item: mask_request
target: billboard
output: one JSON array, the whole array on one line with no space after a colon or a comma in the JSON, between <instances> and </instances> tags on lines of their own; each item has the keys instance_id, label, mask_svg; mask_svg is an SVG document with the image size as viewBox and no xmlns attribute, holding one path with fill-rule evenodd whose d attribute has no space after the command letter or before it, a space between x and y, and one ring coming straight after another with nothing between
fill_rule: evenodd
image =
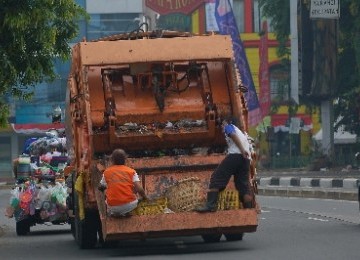
<instances>
[{"instance_id":1,"label":"billboard","mask_svg":"<svg viewBox=\"0 0 360 260\"><path fill-rule=\"evenodd\" d=\"M191 13L204 3L208 1L206 0L185 0L181 1L177 0L169 0L165 1L161 0L146 0L145 3L147 7L160 14L163 15L174 13L190 14Z\"/></svg>"}]
</instances>

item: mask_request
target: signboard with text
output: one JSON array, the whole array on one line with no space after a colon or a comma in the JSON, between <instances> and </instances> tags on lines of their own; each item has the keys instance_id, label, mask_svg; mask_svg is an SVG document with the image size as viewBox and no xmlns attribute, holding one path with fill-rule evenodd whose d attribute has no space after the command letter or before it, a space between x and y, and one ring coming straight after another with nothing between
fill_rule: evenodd
<instances>
[{"instance_id":1,"label":"signboard with text","mask_svg":"<svg viewBox=\"0 0 360 260\"><path fill-rule=\"evenodd\" d=\"M340 16L340 0L311 0L310 14L310 18L313 19L321 18L326 19L338 19Z\"/></svg>"},{"instance_id":2,"label":"signboard with text","mask_svg":"<svg viewBox=\"0 0 360 260\"><path fill-rule=\"evenodd\" d=\"M179 13L174 13L176 14L171 14L160 16L157 26L162 29L168 30L183 31L191 31L191 18L187 15L186 15Z\"/></svg>"},{"instance_id":3,"label":"signboard with text","mask_svg":"<svg viewBox=\"0 0 360 260\"><path fill-rule=\"evenodd\" d=\"M150 8L154 11L162 15L164 15L172 13L176 13L189 14L191 13L204 3L208 1L206 0L146 0L145 2L146 6Z\"/></svg>"}]
</instances>

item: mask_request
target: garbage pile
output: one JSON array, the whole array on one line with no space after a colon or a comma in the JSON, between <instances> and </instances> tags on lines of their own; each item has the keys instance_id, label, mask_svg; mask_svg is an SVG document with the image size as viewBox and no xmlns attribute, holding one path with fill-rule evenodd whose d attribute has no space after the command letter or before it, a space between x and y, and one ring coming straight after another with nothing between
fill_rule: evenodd
<instances>
[{"instance_id":1,"label":"garbage pile","mask_svg":"<svg viewBox=\"0 0 360 260\"><path fill-rule=\"evenodd\" d=\"M55 185L48 185L38 184L32 180L26 182L22 185L16 186L11 192L9 204L6 210L6 214L9 218L14 217L17 222L29 217L34 217L44 222L63 221L67 220L66 203L66 199L68 194L66 184L57 182Z\"/></svg>"},{"instance_id":2,"label":"garbage pile","mask_svg":"<svg viewBox=\"0 0 360 260\"><path fill-rule=\"evenodd\" d=\"M55 182L55 180L62 181L64 180L63 172L68 163L68 160L66 148L66 137L58 135L57 131L47 132L47 136L39 138L29 138L25 144L24 153L18 157L18 159L14 161L14 172L17 182L23 182L34 178L40 181L51 181Z\"/></svg>"}]
</instances>

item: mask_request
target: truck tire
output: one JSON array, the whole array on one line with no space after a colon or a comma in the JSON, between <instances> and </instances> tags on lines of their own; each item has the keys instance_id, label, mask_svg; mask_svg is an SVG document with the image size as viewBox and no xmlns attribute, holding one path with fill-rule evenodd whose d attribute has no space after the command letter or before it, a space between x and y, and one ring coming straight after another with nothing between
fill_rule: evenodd
<instances>
[{"instance_id":1,"label":"truck tire","mask_svg":"<svg viewBox=\"0 0 360 260\"><path fill-rule=\"evenodd\" d=\"M96 226L96 222L92 219L92 217L87 214L85 215L87 215L84 220L80 220L77 218L75 219L76 239L78 244L81 249L91 249L95 247L97 242L97 229L93 227Z\"/></svg>"},{"instance_id":2,"label":"truck tire","mask_svg":"<svg viewBox=\"0 0 360 260\"><path fill-rule=\"evenodd\" d=\"M27 219L23 219L23 220L16 222L16 232L18 236L22 236L27 235L30 231L30 221Z\"/></svg>"},{"instance_id":3,"label":"truck tire","mask_svg":"<svg viewBox=\"0 0 360 260\"><path fill-rule=\"evenodd\" d=\"M97 211L93 210L85 210L85 218L81 221L79 216L78 201L77 194L75 191L74 196L74 202L75 217L73 221L74 233L74 237L80 249L91 249L95 247L97 242L97 237L99 221L99 215Z\"/></svg>"},{"instance_id":4,"label":"truck tire","mask_svg":"<svg viewBox=\"0 0 360 260\"><path fill-rule=\"evenodd\" d=\"M222 234L204 234L206 235L202 235L202 239L203 239L205 243L214 243L219 242L222 236Z\"/></svg>"},{"instance_id":5,"label":"truck tire","mask_svg":"<svg viewBox=\"0 0 360 260\"><path fill-rule=\"evenodd\" d=\"M241 233L233 233L231 234L224 234L225 237L227 241L241 241L243 239L243 235L245 234Z\"/></svg>"}]
</instances>

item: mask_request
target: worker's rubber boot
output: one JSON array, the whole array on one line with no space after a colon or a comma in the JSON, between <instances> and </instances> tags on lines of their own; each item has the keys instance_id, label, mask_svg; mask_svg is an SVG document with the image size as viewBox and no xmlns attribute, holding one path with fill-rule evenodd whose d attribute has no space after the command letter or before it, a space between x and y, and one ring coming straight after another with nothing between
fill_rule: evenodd
<instances>
[{"instance_id":1,"label":"worker's rubber boot","mask_svg":"<svg viewBox=\"0 0 360 260\"><path fill-rule=\"evenodd\" d=\"M196 208L195 211L202 213L207 212L215 212L217 209L217 205L219 193L218 191L212 191L207 193L207 201L205 205L201 207Z\"/></svg>"},{"instance_id":2,"label":"worker's rubber boot","mask_svg":"<svg viewBox=\"0 0 360 260\"><path fill-rule=\"evenodd\" d=\"M243 204L244 208L254 208L253 205L253 203L251 202L244 202Z\"/></svg>"},{"instance_id":3,"label":"worker's rubber boot","mask_svg":"<svg viewBox=\"0 0 360 260\"><path fill-rule=\"evenodd\" d=\"M244 209L245 208L254 208L252 196L248 195L244 195L243 202Z\"/></svg>"}]
</instances>

